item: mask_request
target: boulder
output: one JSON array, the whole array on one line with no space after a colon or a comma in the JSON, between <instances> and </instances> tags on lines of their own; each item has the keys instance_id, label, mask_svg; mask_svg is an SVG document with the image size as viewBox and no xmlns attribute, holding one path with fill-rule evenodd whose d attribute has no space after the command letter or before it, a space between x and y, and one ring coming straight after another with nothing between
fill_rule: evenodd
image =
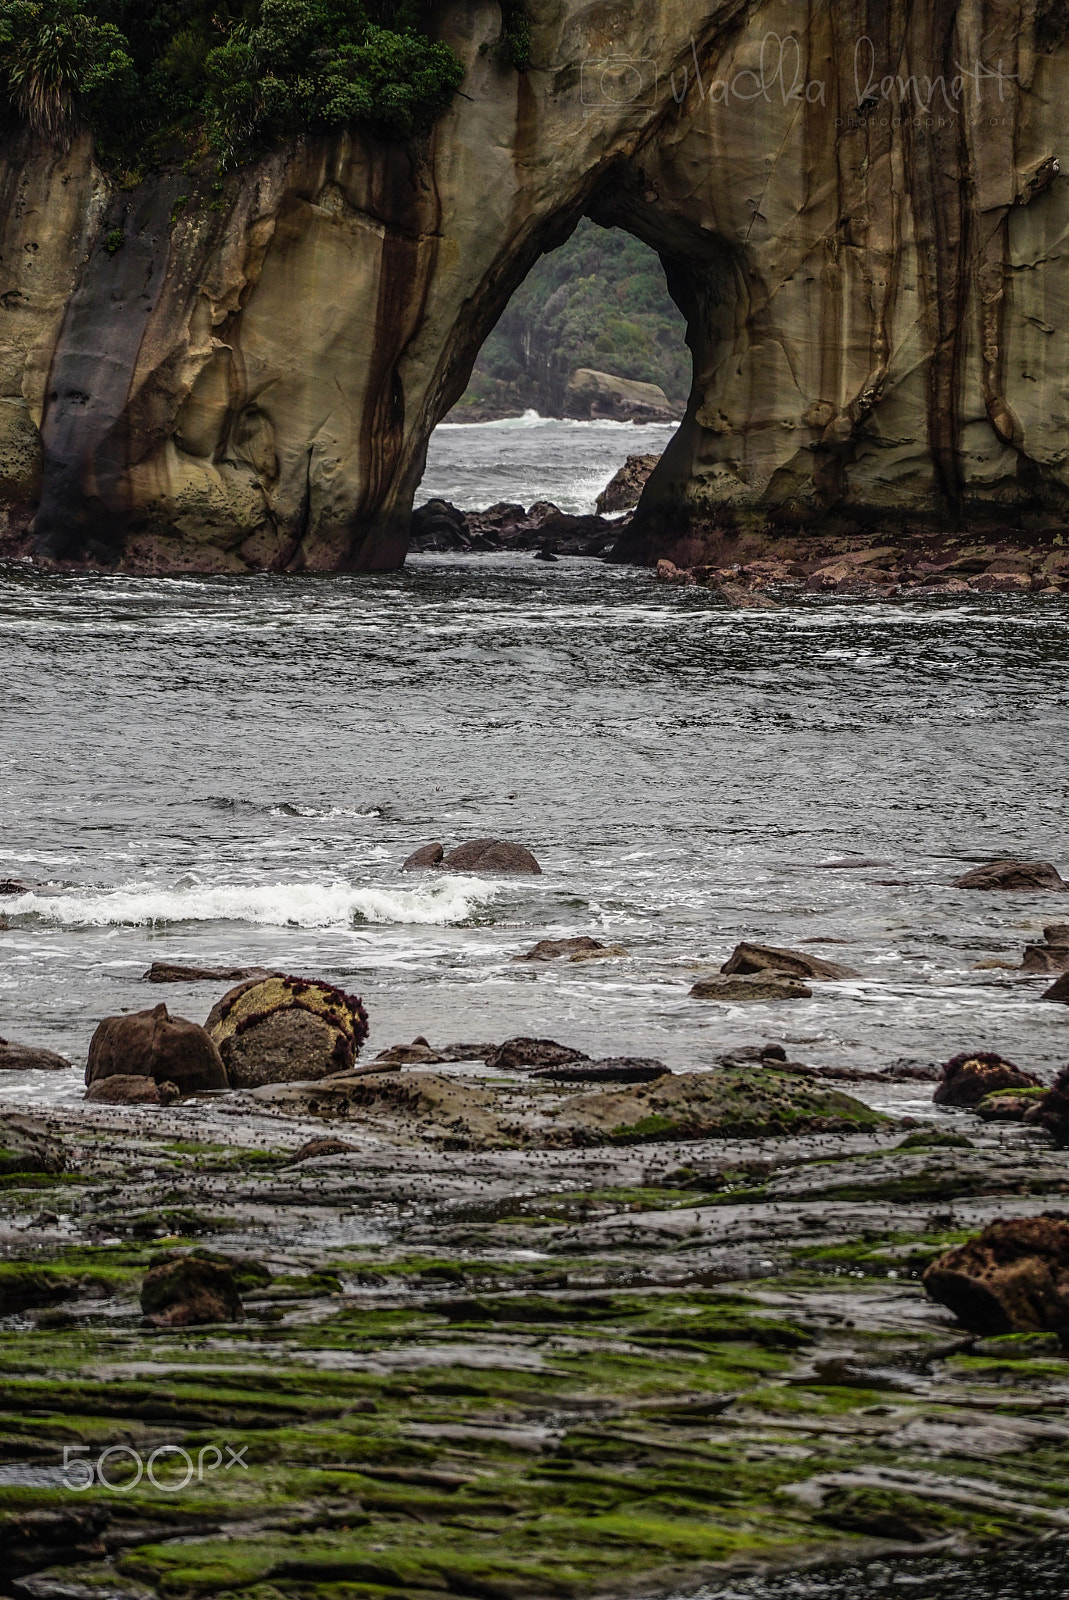
<instances>
[{"instance_id":1,"label":"boulder","mask_svg":"<svg viewBox=\"0 0 1069 1600\"><path fill-rule=\"evenodd\" d=\"M521 845L494 839L479 839L462 844L446 854L441 864L444 871L495 876L506 874L541 875L542 869L531 852Z\"/></svg>"},{"instance_id":2,"label":"boulder","mask_svg":"<svg viewBox=\"0 0 1069 1600\"><path fill-rule=\"evenodd\" d=\"M1040 998L1044 1000L1069 1004L1069 971L1060 977L1050 988L1046 990Z\"/></svg>"},{"instance_id":3,"label":"boulder","mask_svg":"<svg viewBox=\"0 0 1069 1600\"><path fill-rule=\"evenodd\" d=\"M57 1053L36 1047L14 1043L0 1038L0 1070L26 1071L31 1070L64 1070L71 1069L72 1063Z\"/></svg>"},{"instance_id":4,"label":"boulder","mask_svg":"<svg viewBox=\"0 0 1069 1600\"><path fill-rule=\"evenodd\" d=\"M812 997L812 990L798 979L787 974L771 972L732 975L721 973L698 980L690 990L690 998L716 1000L726 1003L744 1003L793 1000Z\"/></svg>"},{"instance_id":5,"label":"boulder","mask_svg":"<svg viewBox=\"0 0 1069 1600\"><path fill-rule=\"evenodd\" d=\"M151 1267L143 1280L140 1298L142 1310L152 1326L163 1328L237 1321L244 1318L244 1309L232 1265L197 1254L168 1259Z\"/></svg>"},{"instance_id":6,"label":"boulder","mask_svg":"<svg viewBox=\"0 0 1069 1600\"><path fill-rule=\"evenodd\" d=\"M1052 864L1043 862L1025 862L1010 860L1004 860L984 864L967 872L953 882L956 888L995 891L1067 891L1069 887Z\"/></svg>"},{"instance_id":7,"label":"boulder","mask_svg":"<svg viewBox=\"0 0 1069 1600\"><path fill-rule=\"evenodd\" d=\"M226 982L232 983L271 976L271 970L255 966L251 967L224 966L214 967L200 967L154 961L142 976L142 981L161 983L205 981Z\"/></svg>"},{"instance_id":8,"label":"boulder","mask_svg":"<svg viewBox=\"0 0 1069 1600\"><path fill-rule=\"evenodd\" d=\"M576 369L566 385L562 408L565 416L578 419L609 418L622 421L661 422L677 420L681 409L672 406L663 390L655 384L624 378L595 369Z\"/></svg>"},{"instance_id":9,"label":"boulder","mask_svg":"<svg viewBox=\"0 0 1069 1600\"><path fill-rule=\"evenodd\" d=\"M1069 1065L1060 1071L1046 1095L1029 1109L1025 1120L1042 1127L1048 1132L1059 1150L1069 1148Z\"/></svg>"},{"instance_id":10,"label":"boulder","mask_svg":"<svg viewBox=\"0 0 1069 1600\"><path fill-rule=\"evenodd\" d=\"M444 850L441 842L434 842L423 846L414 851L404 862L401 871L429 870L441 865L444 855Z\"/></svg>"},{"instance_id":11,"label":"boulder","mask_svg":"<svg viewBox=\"0 0 1069 1600\"><path fill-rule=\"evenodd\" d=\"M360 999L323 982L273 974L270 978L248 981L229 991L213 1008L206 1022L207 1032L218 1048L232 1087L253 1088L268 1084L320 1079L350 1069L368 1033L367 1015Z\"/></svg>"},{"instance_id":12,"label":"boulder","mask_svg":"<svg viewBox=\"0 0 1069 1600\"><path fill-rule=\"evenodd\" d=\"M514 957L514 961L535 961L540 962L563 958L573 962L621 956L628 953L623 946L616 944L607 945L589 936L577 936L557 940L547 939L539 940L533 948L523 954Z\"/></svg>"},{"instance_id":13,"label":"boulder","mask_svg":"<svg viewBox=\"0 0 1069 1600\"><path fill-rule=\"evenodd\" d=\"M435 499L413 509L411 516L410 548L416 552L435 551L469 550L471 545L465 513L447 501Z\"/></svg>"},{"instance_id":14,"label":"boulder","mask_svg":"<svg viewBox=\"0 0 1069 1600\"><path fill-rule=\"evenodd\" d=\"M552 1040L525 1036L518 1036L505 1041L486 1058L486 1065L493 1070L509 1072L533 1068L543 1068L559 1066L565 1063L586 1062L590 1059L585 1053Z\"/></svg>"},{"instance_id":15,"label":"boulder","mask_svg":"<svg viewBox=\"0 0 1069 1600\"><path fill-rule=\"evenodd\" d=\"M227 1074L217 1046L204 1029L189 1020L170 1016L165 1003L150 1010L105 1018L96 1029L90 1045L85 1078L87 1086L114 1075L148 1077L159 1083L170 1082L183 1094L228 1087Z\"/></svg>"},{"instance_id":16,"label":"boulder","mask_svg":"<svg viewBox=\"0 0 1069 1600\"><path fill-rule=\"evenodd\" d=\"M731 956L719 970L726 975L743 975L769 972L782 973L799 978L831 981L858 977L859 973L850 967L801 952L744 942L737 945Z\"/></svg>"},{"instance_id":17,"label":"boulder","mask_svg":"<svg viewBox=\"0 0 1069 1600\"><path fill-rule=\"evenodd\" d=\"M949 1060L942 1066L940 1080L932 1096L935 1103L948 1106L974 1108L989 1095L1004 1089L1021 1090L1043 1086L1039 1078L1007 1061L994 1052L965 1052Z\"/></svg>"},{"instance_id":18,"label":"boulder","mask_svg":"<svg viewBox=\"0 0 1069 1600\"><path fill-rule=\"evenodd\" d=\"M17 1114L0 1115L0 1175L18 1172L57 1174L65 1170L67 1162L66 1152L60 1141L52 1137L42 1122Z\"/></svg>"},{"instance_id":19,"label":"boulder","mask_svg":"<svg viewBox=\"0 0 1069 1600\"><path fill-rule=\"evenodd\" d=\"M946 1252L929 1265L921 1280L930 1297L949 1308L964 1326L976 1334L997 1335L1018 1332L1052 1332L1069 1336L1069 1223L1041 1216L1033 1218L993 1222L977 1237Z\"/></svg>"},{"instance_id":20,"label":"boulder","mask_svg":"<svg viewBox=\"0 0 1069 1600\"><path fill-rule=\"evenodd\" d=\"M659 455L630 455L597 497L596 510L599 514L613 513L630 509L637 505L646 482L660 459Z\"/></svg>"},{"instance_id":21,"label":"boulder","mask_svg":"<svg viewBox=\"0 0 1069 1600\"><path fill-rule=\"evenodd\" d=\"M173 1083L166 1081L158 1083L148 1076L115 1074L98 1080L90 1085L84 1097L87 1102L117 1105L141 1105L164 1106L169 1105L179 1098L179 1091Z\"/></svg>"},{"instance_id":22,"label":"boulder","mask_svg":"<svg viewBox=\"0 0 1069 1600\"><path fill-rule=\"evenodd\" d=\"M976 1113L982 1120L994 1122L1024 1122L1032 1110L1046 1099L1048 1092L1044 1087L1028 1090L1000 1090L986 1096L975 1106Z\"/></svg>"},{"instance_id":23,"label":"boulder","mask_svg":"<svg viewBox=\"0 0 1069 1600\"><path fill-rule=\"evenodd\" d=\"M663 1062L649 1058L612 1057L595 1060L563 1062L557 1065L540 1068L532 1072L532 1078L539 1080L580 1083L593 1082L643 1083L655 1081L670 1071Z\"/></svg>"}]
</instances>

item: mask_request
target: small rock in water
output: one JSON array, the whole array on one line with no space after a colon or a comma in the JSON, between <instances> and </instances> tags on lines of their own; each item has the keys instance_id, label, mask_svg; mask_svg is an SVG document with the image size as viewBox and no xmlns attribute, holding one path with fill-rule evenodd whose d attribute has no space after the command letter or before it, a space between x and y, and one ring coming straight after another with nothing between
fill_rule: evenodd
<instances>
[{"instance_id":1,"label":"small rock in water","mask_svg":"<svg viewBox=\"0 0 1069 1600\"><path fill-rule=\"evenodd\" d=\"M1022 1332L1053 1332L1069 1337L1069 1223L1042 1216L990 1223L979 1236L945 1253L929 1265L921 1280L930 1297L949 1308L971 1332L994 1335Z\"/></svg>"},{"instance_id":2,"label":"small rock in water","mask_svg":"<svg viewBox=\"0 0 1069 1600\"><path fill-rule=\"evenodd\" d=\"M518 1036L505 1041L486 1059L487 1066L493 1070L509 1072L531 1068L547 1068L580 1061L587 1062L591 1060L585 1053L552 1040L525 1036Z\"/></svg>"},{"instance_id":3,"label":"small rock in water","mask_svg":"<svg viewBox=\"0 0 1069 1600\"><path fill-rule=\"evenodd\" d=\"M534 961L541 962L566 957L570 963L575 963L590 960L624 956L628 954L627 950L619 944L607 945L589 936L576 937L554 940L549 939L541 940L530 950L512 959L516 961Z\"/></svg>"},{"instance_id":4,"label":"small rock in water","mask_svg":"<svg viewBox=\"0 0 1069 1600\"><path fill-rule=\"evenodd\" d=\"M1042 891L1065 892L1069 887L1052 864L1043 862L1024 862L1012 860L1004 860L985 864L967 872L953 882L955 888L995 891Z\"/></svg>"},{"instance_id":5,"label":"small rock in water","mask_svg":"<svg viewBox=\"0 0 1069 1600\"><path fill-rule=\"evenodd\" d=\"M781 1001L810 998L813 991L798 979L782 973L767 972L735 975L721 973L698 980L690 990L690 998L717 1000L726 1003L745 1003L769 1001Z\"/></svg>"},{"instance_id":6,"label":"small rock in water","mask_svg":"<svg viewBox=\"0 0 1069 1600\"><path fill-rule=\"evenodd\" d=\"M419 848L410 854L403 864L401 870L406 871L428 870L440 866L444 856L444 850L441 842L433 842Z\"/></svg>"},{"instance_id":7,"label":"small rock in water","mask_svg":"<svg viewBox=\"0 0 1069 1600\"><path fill-rule=\"evenodd\" d=\"M227 1074L218 1047L205 1030L193 1022L169 1015L166 1005L161 1004L150 1010L105 1018L96 1029L90 1045L85 1079L87 1086L114 1075L148 1077L159 1083L172 1082L182 1094L228 1088Z\"/></svg>"},{"instance_id":8,"label":"small rock in water","mask_svg":"<svg viewBox=\"0 0 1069 1600\"><path fill-rule=\"evenodd\" d=\"M229 982L233 983L272 976L271 970L255 966L251 967L222 966L216 967L202 967L154 961L142 976L142 981L161 983L203 981Z\"/></svg>"},{"instance_id":9,"label":"small rock in water","mask_svg":"<svg viewBox=\"0 0 1069 1600\"><path fill-rule=\"evenodd\" d=\"M558 562L559 558L550 546L543 546L535 552L533 559L541 562L554 563Z\"/></svg>"},{"instance_id":10,"label":"small rock in water","mask_svg":"<svg viewBox=\"0 0 1069 1600\"><path fill-rule=\"evenodd\" d=\"M90 1085L84 1097L87 1102L116 1105L142 1105L165 1106L171 1104L180 1097L178 1088L171 1082L165 1081L157 1083L153 1078L140 1075L115 1074L98 1080Z\"/></svg>"},{"instance_id":11,"label":"small rock in water","mask_svg":"<svg viewBox=\"0 0 1069 1600\"><path fill-rule=\"evenodd\" d=\"M31 892L30 886L18 880L12 879L0 879L0 896L17 896Z\"/></svg>"},{"instance_id":12,"label":"small rock in water","mask_svg":"<svg viewBox=\"0 0 1069 1600\"><path fill-rule=\"evenodd\" d=\"M494 839L479 839L460 845L447 854L441 863L443 870L490 876L509 874L541 875L542 869L533 854L522 845Z\"/></svg>"},{"instance_id":13,"label":"small rock in water","mask_svg":"<svg viewBox=\"0 0 1069 1600\"><path fill-rule=\"evenodd\" d=\"M24 1071L29 1070L66 1070L72 1068L72 1063L57 1053L48 1050L0 1039L0 1070Z\"/></svg>"},{"instance_id":14,"label":"small rock in water","mask_svg":"<svg viewBox=\"0 0 1069 1600\"><path fill-rule=\"evenodd\" d=\"M800 978L830 981L860 976L853 968L799 952L745 942L737 945L730 958L721 967L720 972L727 975L741 974L780 973Z\"/></svg>"},{"instance_id":15,"label":"small rock in water","mask_svg":"<svg viewBox=\"0 0 1069 1600\"><path fill-rule=\"evenodd\" d=\"M597 497L595 510L602 515L631 509L637 505L646 482L659 461L661 456L650 454L630 455Z\"/></svg>"},{"instance_id":16,"label":"small rock in water","mask_svg":"<svg viewBox=\"0 0 1069 1600\"><path fill-rule=\"evenodd\" d=\"M1042 1087L1041 1079L991 1052L964 1052L942 1065L939 1083L933 1095L935 1104L966 1108L973 1108L989 1095L1003 1089L1024 1089Z\"/></svg>"},{"instance_id":17,"label":"small rock in water","mask_svg":"<svg viewBox=\"0 0 1069 1600\"><path fill-rule=\"evenodd\" d=\"M1069 971L1056 981L1050 988L1046 990L1040 998L1044 1000L1069 1004Z\"/></svg>"}]
</instances>

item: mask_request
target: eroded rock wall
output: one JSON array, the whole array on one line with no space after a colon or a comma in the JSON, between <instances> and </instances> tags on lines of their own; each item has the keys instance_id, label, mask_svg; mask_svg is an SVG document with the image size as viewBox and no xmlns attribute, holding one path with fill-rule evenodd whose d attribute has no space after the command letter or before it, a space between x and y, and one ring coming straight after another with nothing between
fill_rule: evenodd
<instances>
[{"instance_id":1,"label":"eroded rock wall","mask_svg":"<svg viewBox=\"0 0 1069 1600\"><path fill-rule=\"evenodd\" d=\"M1069 68L1058 7L1035 0L964 0L933 7L905 0L533 2L533 70L520 76L495 59L499 7L460 1L439 11L441 30L468 66L463 92L426 142L387 146L353 135L302 142L224 180L158 174L132 194L113 188L97 168L85 138L63 155L17 140L0 167L0 482L12 543L50 559L121 563L131 570L369 569L399 564L430 430L462 391L480 344L530 265L586 212L637 233L661 252L688 323L696 377L686 420L644 495L625 553L642 560L676 549L695 520L1064 515L1069 419L1065 252L1069 189L1059 164L1069 130ZM626 81L605 61L635 61Z\"/></svg>"}]
</instances>

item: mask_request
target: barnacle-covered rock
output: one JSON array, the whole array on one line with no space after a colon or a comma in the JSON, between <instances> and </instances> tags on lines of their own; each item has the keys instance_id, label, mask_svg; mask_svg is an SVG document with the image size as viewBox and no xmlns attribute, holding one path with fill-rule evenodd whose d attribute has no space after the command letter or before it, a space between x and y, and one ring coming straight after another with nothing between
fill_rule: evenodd
<instances>
[{"instance_id":1,"label":"barnacle-covered rock","mask_svg":"<svg viewBox=\"0 0 1069 1600\"><path fill-rule=\"evenodd\" d=\"M265 979L254 979L233 988L212 1008L205 1029L218 1047L233 1087L250 1088L272 1083L313 1080L350 1069L368 1033L367 1014L360 999L322 981L275 975Z\"/></svg>"}]
</instances>

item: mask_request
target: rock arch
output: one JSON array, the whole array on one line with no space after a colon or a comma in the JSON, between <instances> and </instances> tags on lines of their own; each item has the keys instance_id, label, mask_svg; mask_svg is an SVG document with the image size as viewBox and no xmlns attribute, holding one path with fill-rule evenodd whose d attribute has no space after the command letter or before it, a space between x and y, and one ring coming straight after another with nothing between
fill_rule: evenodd
<instances>
[{"instance_id":1,"label":"rock arch","mask_svg":"<svg viewBox=\"0 0 1069 1600\"><path fill-rule=\"evenodd\" d=\"M398 565L430 430L462 391L480 343L537 256L564 238L582 213L630 229L660 251L688 325L696 376L686 420L647 489L622 553L637 560L699 549L709 521L1064 516L1069 488L1069 335L1065 265L1069 188L1060 168L1069 130L1065 29L1056 0L819 0L531 0L533 70L518 76L492 54L501 19L491 0L458 0L440 9L440 28L468 65L463 93L424 145L382 147L356 135L304 142L228 179L224 196L172 173L129 195L108 189L83 139L64 158L24 143L8 153L0 182L0 485L13 537L46 557L120 562L132 570L365 569ZM631 98L604 92L604 63L629 59Z\"/></svg>"}]
</instances>

